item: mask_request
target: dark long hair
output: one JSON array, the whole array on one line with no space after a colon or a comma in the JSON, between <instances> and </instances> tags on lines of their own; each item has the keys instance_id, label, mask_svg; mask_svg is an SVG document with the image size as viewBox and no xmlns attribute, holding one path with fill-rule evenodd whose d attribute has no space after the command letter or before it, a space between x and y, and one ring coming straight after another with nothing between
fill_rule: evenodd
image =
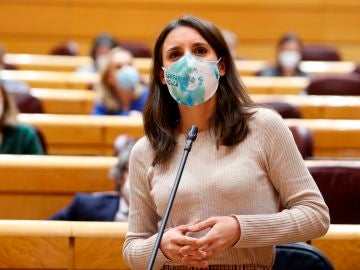
<instances>
[{"instance_id":1,"label":"dark long hair","mask_svg":"<svg viewBox=\"0 0 360 270\"><path fill-rule=\"evenodd\" d=\"M144 108L143 116L145 133L149 140L155 152L153 165L163 162L170 158L176 144L175 135L173 131L180 119L180 114L177 102L171 96L166 85L163 84L160 77L161 69L163 65L162 52L163 43L169 33L174 29L180 26L186 26L195 29L209 44L214 50L219 60L220 57L224 65L226 74L220 78L219 85L216 95L216 109L210 121L214 127L216 140L219 144L230 146L238 143L245 139L248 132L247 120L251 115L247 109L255 106L247 94L245 88L240 80L233 60L228 47L220 31L211 23L192 16L185 16L169 23L160 34L155 44L153 56L153 67L150 80L150 93Z\"/></svg>"}]
</instances>

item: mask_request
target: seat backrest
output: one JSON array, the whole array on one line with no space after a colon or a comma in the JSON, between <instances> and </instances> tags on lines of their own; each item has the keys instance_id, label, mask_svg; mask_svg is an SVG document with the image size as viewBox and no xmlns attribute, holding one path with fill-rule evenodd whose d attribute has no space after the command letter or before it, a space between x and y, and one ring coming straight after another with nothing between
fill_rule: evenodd
<instances>
[{"instance_id":1,"label":"seat backrest","mask_svg":"<svg viewBox=\"0 0 360 270\"><path fill-rule=\"evenodd\" d=\"M341 57L339 52L338 51L334 46L326 44L305 44L302 51L302 60L305 61L341 61Z\"/></svg>"},{"instance_id":2,"label":"seat backrest","mask_svg":"<svg viewBox=\"0 0 360 270\"><path fill-rule=\"evenodd\" d=\"M354 70L353 73L360 76L360 64L357 64L357 65Z\"/></svg>"},{"instance_id":3,"label":"seat backrest","mask_svg":"<svg viewBox=\"0 0 360 270\"><path fill-rule=\"evenodd\" d=\"M148 46L147 44L139 42L121 42L120 41L119 46L128 50L132 53L135 58L150 58L152 55L151 50Z\"/></svg>"},{"instance_id":4,"label":"seat backrest","mask_svg":"<svg viewBox=\"0 0 360 270\"><path fill-rule=\"evenodd\" d=\"M78 44L74 41L68 41L66 42L58 45L51 49L49 53L52 55L56 55L73 56L77 56L79 53Z\"/></svg>"},{"instance_id":5,"label":"seat backrest","mask_svg":"<svg viewBox=\"0 0 360 270\"><path fill-rule=\"evenodd\" d=\"M15 99L18 108L21 113L42 113L44 112L42 104L40 100L29 93L12 93Z\"/></svg>"},{"instance_id":6,"label":"seat backrest","mask_svg":"<svg viewBox=\"0 0 360 270\"><path fill-rule=\"evenodd\" d=\"M342 166L309 166L309 170L320 190L329 209L331 222L333 224L360 224L360 213L359 209L360 203L360 167Z\"/></svg>"},{"instance_id":7,"label":"seat backrest","mask_svg":"<svg viewBox=\"0 0 360 270\"><path fill-rule=\"evenodd\" d=\"M299 243L284 244L276 246L276 253L275 262L273 268L275 270L305 270L333 270L334 268L330 261L327 258L320 250L308 244L299 242Z\"/></svg>"},{"instance_id":8,"label":"seat backrest","mask_svg":"<svg viewBox=\"0 0 360 270\"><path fill-rule=\"evenodd\" d=\"M30 87L25 82L12 80L5 80L3 84L4 86L6 91L12 96L13 96L18 109L21 113L42 113L44 112L43 107L41 101L37 98L31 95L30 91Z\"/></svg>"},{"instance_id":9,"label":"seat backrest","mask_svg":"<svg viewBox=\"0 0 360 270\"><path fill-rule=\"evenodd\" d=\"M305 89L305 92L310 95L360 95L360 76L356 74L352 74L348 76L326 76L316 77L311 80L309 84Z\"/></svg>"},{"instance_id":10,"label":"seat backrest","mask_svg":"<svg viewBox=\"0 0 360 270\"><path fill-rule=\"evenodd\" d=\"M260 103L266 106L269 106L279 113L283 118L302 118L301 112L297 106L293 104L281 101L269 101Z\"/></svg>"},{"instance_id":11,"label":"seat backrest","mask_svg":"<svg viewBox=\"0 0 360 270\"><path fill-rule=\"evenodd\" d=\"M300 153L304 159L312 158L313 156L313 137L311 129L304 126L290 126L289 128L292 133L293 136Z\"/></svg>"}]
</instances>

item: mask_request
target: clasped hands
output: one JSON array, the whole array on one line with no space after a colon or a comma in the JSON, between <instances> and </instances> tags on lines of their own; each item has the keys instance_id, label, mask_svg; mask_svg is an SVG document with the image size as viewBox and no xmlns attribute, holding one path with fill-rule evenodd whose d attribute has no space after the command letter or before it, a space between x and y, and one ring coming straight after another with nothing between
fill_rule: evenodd
<instances>
[{"instance_id":1,"label":"clasped hands","mask_svg":"<svg viewBox=\"0 0 360 270\"><path fill-rule=\"evenodd\" d=\"M197 220L194 223L186 225L182 225L168 230L164 233L160 246L161 251L171 260L182 264L189 267L208 268L208 260L220 253L230 248L239 240L241 232L239 222L235 217L229 216L218 216L209 218L203 221ZM202 238L196 238L187 236L187 233L192 232L198 232L209 229L209 230Z\"/></svg>"}]
</instances>

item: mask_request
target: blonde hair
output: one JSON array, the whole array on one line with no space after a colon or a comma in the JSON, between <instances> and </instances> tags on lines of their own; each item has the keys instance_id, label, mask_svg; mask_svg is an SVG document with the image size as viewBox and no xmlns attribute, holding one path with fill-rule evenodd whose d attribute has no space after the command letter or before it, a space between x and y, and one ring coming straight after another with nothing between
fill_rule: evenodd
<instances>
[{"instance_id":1,"label":"blonde hair","mask_svg":"<svg viewBox=\"0 0 360 270\"><path fill-rule=\"evenodd\" d=\"M118 47L116 47L108 53L104 62L99 68L99 77L100 77L99 81L95 86L96 95L96 99L105 105L109 110L114 111L118 110L122 108L121 102L117 96L115 91L109 84L108 86L107 80L111 66L113 63L114 56L119 53L121 53L133 59L132 53L126 49ZM137 93L141 92L142 86L141 84L138 84L135 89L135 93L134 94L136 98Z\"/></svg>"}]
</instances>

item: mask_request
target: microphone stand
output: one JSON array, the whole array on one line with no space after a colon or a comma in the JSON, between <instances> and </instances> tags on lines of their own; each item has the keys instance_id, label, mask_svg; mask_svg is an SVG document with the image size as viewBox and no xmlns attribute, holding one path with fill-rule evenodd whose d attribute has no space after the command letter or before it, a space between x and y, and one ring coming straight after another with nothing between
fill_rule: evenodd
<instances>
[{"instance_id":1,"label":"microphone stand","mask_svg":"<svg viewBox=\"0 0 360 270\"><path fill-rule=\"evenodd\" d=\"M174 183L169 199L167 207L163 218L160 227L155 244L153 248L152 253L146 270L152 270L161 241L171 210L176 194L180 181L184 168L187 158L192 146L193 141L195 141L197 136L198 128L194 125L192 125L187 136L187 139L184 148L184 152L180 164Z\"/></svg>"}]
</instances>

